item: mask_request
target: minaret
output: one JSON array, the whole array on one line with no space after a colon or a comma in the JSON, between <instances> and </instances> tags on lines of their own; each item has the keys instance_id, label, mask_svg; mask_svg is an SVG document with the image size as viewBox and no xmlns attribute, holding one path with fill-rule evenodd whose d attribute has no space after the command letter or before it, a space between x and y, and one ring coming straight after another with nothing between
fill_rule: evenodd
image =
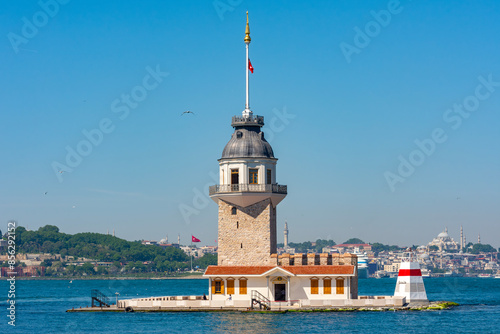
<instances>
[{"instance_id":1,"label":"minaret","mask_svg":"<svg viewBox=\"0 0 500 334\"><path fill-rule=\"evenodd\" d=\"M113 237L115 237L115 229L113 229Z\"/></svg>"},{"instance_id":2,"label":"minaret","mask_svg":"<svg viewBox=\"0 0 500 334\"><path fill-rule=\"evenodd\" d=\"M481 244L480 234L478 234L478 239L477 243L480 244Z\"/></svg>"},{"instance_id":3,"label":"minaret","mask_svg":"<svg viewBox=\"0 0 500 334\"><path fill-rule=\"evenodd\" d=\"M287 223L285 220L284 235L284 248L287 249L288 247L288 236L289 232Z\"/></svg>"},{"instance_id":4,"label":"minaret","mask_svg":"<svg viewBox=\"0 0 500 334\"><path fill-rule=\"evenodd\" d=\"M166 244L168 244L168 234L166 234Z\"/></svg>"},{"instance_id":5,"label":"minaret","mask_svg":"<svg viewBox=\"0 0 500 334\"><path fill-rule=\"evenodd\" d=\"M180 247L180 234L178 234L177 242Z\"/></svg>"},{"instance_id":6,"label":"minaret","mask_svg":"<svg viewBox=\"0 0 500 334\"><path fill-rule=\"evenodd\" d=\"M246 98L245 109L240 116L233 116L231 125L235 130L222 153L222 157L218 160L220 176L218 185L210 186L209 195L219 205L218 240L218 266L252 266L275 265L277 260L271 258L271 254L276 254L277 235L276 230L276 207L285 197L287 193L287 187L276 183L276 159L270 144L264 139L264 133L260 130L264 125L264 116L254 116L249 103L249 45L251 40L247 12L247 21L244 40L246 47Z\"/></svg>"},{"instance_id":7,"label":"minaret","mask_svg":"<svg viewBox=\"0 0 500 334\"><path fill-rule=\"evenodd\" d=\"M463 249L465 245L464 244L463 227L462 225L460 228L460 252L463 252Z\"/></svg>"}]
</instances>

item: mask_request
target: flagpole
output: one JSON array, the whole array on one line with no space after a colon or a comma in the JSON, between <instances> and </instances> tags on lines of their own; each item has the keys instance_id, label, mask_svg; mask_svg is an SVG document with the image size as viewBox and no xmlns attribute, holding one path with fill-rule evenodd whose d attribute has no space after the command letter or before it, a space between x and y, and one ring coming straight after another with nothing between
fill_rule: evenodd
<instances>
[{"instance_id":1,"label":"flagpole","mask_svg":"<svg viewBox=\"0 0 500 334\"><path fill-rule=\"evenodd\" d=\"M244 41L246 45L246 61L245 65L246 71L246 100L245 109L243 113L243 116L250 116L251 114L249 102L249 45L251 41L250 34L248 15L248 11L246 12L247 16L247 20L245 32L245 36Z\"/></svg>"},{"instance_id":2,"label":"flagpole","mask_svg":"<svg viewBox=\"0 0 500 334\"><path fill-rule=\"evenodd\" d=\"M249 108L250 110L249 103L249 43L247 43L246 46L246 101L245 110L248 114Z\"/></svg>"}]
</instances>

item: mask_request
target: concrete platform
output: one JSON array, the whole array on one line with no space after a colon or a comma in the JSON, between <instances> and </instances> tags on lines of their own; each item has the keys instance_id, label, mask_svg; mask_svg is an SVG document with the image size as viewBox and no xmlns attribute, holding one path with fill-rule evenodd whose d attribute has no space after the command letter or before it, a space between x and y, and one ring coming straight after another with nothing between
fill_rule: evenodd
<instances>
[{"instance_id":1,"label":"concrete platform","mask_svg":"<svg viewBox=\"0 0 500 334\"><path fill-rule=\"evenodd\" d=\"M251 313L276 313L299 312L341 312L386 311L412 311L435 310L446 310L459 305L452 302L437 301L439 302L430 302L427 306L407 304L399 307L376 307L372 306L358 307L294 307L286 306L271 308L271 310L264 310L245 308L239 308L235 307L231 308L212 308L196 308L174 307L167 308L155 307L150 308L146 307L141 307L126 309L118 308L114 305L108 308L106 307L94 307L76 308L65 311L68 312L127 312L131 313L138 312L228 312Z\"/></svg>"},{"instance_id":2,"label":"concrete platform","mask_svg":"<svg viewBox=\"0 0 500 334\"><path fill-rule=\"evenodd\" d=\"M459 304L449 302L430 302L406 303L405 298L388 296L362 296L358 299L338 300L301 300L285 302L272 302L270 310L259 309L258 307L252 309L250 300L235 300L217 301L203 300L201 296L170 296L166 297L156 297L121 300L118 301L118 308L115 304L109 307L95 307L73 308L66 312L267 312L323 312L328 311L332 312L345 311L365 311L404 310L445 309Z\"/></svg>"}]
</instances>

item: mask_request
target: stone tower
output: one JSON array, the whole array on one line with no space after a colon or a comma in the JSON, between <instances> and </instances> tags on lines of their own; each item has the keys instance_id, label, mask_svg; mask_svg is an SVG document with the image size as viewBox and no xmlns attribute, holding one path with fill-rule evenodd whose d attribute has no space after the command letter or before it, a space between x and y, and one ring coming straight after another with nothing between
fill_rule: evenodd
<instances>
[{"instance_id":1,"label":"stone tower","mask_svg":"<svg viewBox=\"0 0 500 334\"><path fill-rule=\"evenodd\" d=\"M239 117L235 116L231 122L235 130L230 140L224 149L219 162L220 181L218 185L210 187L210 196L219 206L218 231L218 265L227 266L245 266L276 265L276 259L272 260L270 255L276 253L277 236L276 231L276 206L287 195L287 187L276 183L276 161L271 146L265 139L261 128L264 124L264 118L260 116Z\"/></svg>"},{"instance_id":2,"label":"stone tower","mask_svg":"<svg viewBox=\"0 0 500 334\"><path fill-rule=\"evenodd\" d=\"M276 254L277 237L276 232L276 206L287 195L287 187L276 183L276 159L270 144L266 140L261 129L264 125L264 116L254 116L249 105L249 70L253 71L249 58L250 31L247 12L247 22L244 41L246 45L246 104L241 116L233 116L231 125L234 129L234 133L222 152L222 156L219 160L219 184L209 188L209 196L219 205L218 224L218 266L252 266L277 265L277 258L272 258L270 254Z\"/></svg>"}]
</instances>

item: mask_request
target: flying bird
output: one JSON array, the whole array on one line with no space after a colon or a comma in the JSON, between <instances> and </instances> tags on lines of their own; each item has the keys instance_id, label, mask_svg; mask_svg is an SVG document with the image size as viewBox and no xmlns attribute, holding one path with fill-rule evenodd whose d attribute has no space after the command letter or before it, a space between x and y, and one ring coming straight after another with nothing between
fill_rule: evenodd
<instances>
[{"instance_id":1,"label":"flying bird","mask_svg":"<svg viewBox=\"0 0 500 334\"><path fill-rule=\"evenodd\" d=\"M194 113L193 112L188 110L189 111L184 111L181 115L181 116L185 114L189 114L189 113L194 115Z\"/></svg>"},{"instance_id":2,"label":"flying bird","mask_svg":"<svg viewBox=\"0 0 500 334\"><path fill-rule=\"evenodd\" d=\"M48 193L49 192L44 192L44 195L47 195Z\"/></svg>"}]
</instances>

